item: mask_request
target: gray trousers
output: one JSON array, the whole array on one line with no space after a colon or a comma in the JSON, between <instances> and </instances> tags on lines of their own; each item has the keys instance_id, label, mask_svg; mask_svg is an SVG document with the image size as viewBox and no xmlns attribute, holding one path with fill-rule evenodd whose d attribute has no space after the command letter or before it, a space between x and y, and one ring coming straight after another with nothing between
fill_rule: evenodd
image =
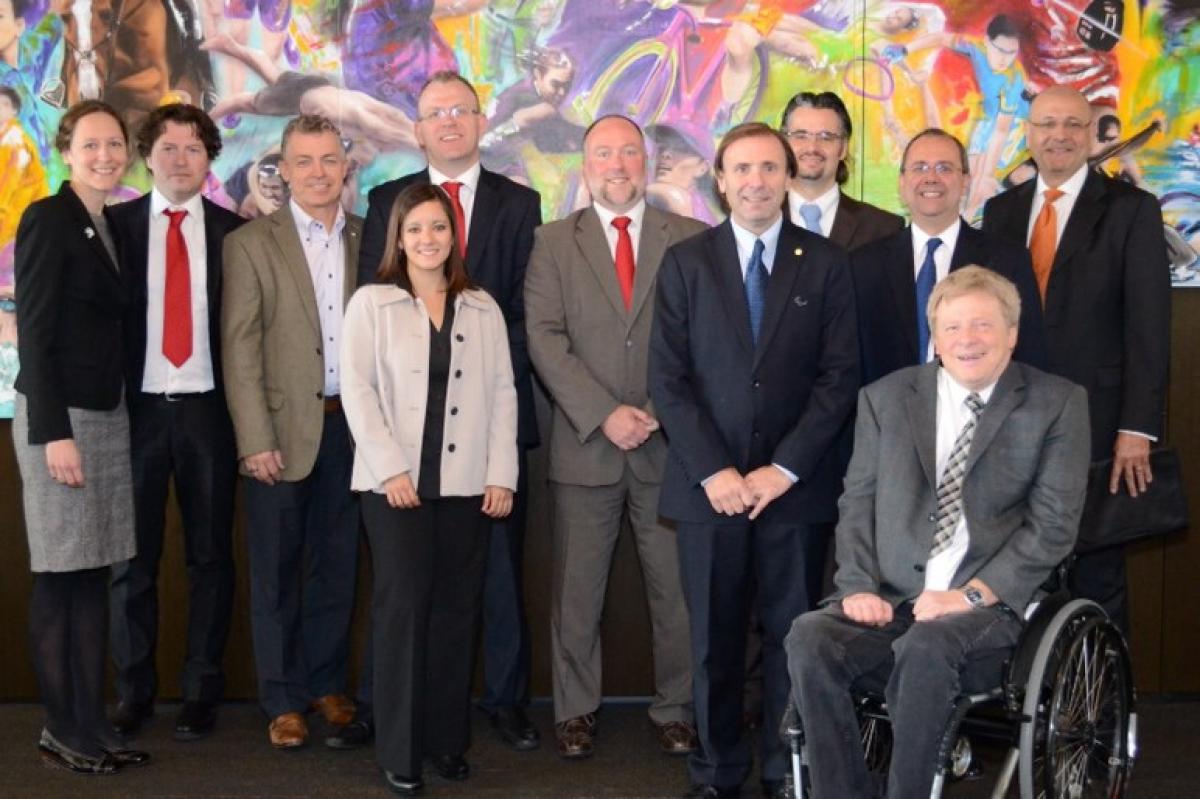
<instances>
[{"instance_id":1,"label":"gray trousers","mask_svg":"<svg viewBox=\"0 0 1200 799\"><path fill-rule=\"evenodd\" d=\"M554 569L551 617L553 687L556 723L596 711L602 698L602 658L600 624L610 569L623 518L628 514L641 564L651 621L656 693L648 714L655 724L692 720L692 689L688 616L682 590L675 532L659 523L657 513L659 484L640 482L627 466L620 482L608 486L592 487L552 483L554 502Z\"/></svg>"}]
</instances>

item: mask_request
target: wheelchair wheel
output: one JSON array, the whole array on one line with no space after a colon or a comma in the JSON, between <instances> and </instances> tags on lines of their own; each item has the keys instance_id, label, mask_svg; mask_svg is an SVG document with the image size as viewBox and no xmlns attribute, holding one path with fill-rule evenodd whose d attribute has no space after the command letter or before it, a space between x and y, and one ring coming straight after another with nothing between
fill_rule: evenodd
<instances>
[{"instance_id":1,"label":"wheelchair wheel","mask_svg":"<svg viewBox=\"0 0 1200 799\"><path fill-rule=\"evenodd\" d=\"M871 698L865 698L859 701L858 714L861 741L866 766L878 791L882 793L886 787L893 747L893 734L891 724L882 702Z\"/></svg>"},{"instance_id":2,"label":"wheelchair wheel","mask_svg":"<svg viewBox=\"0 0 1200 799\"><path fill-rule=\"evenodd\" d=\"M1064 799L1111 798L1124 796L1134 754L1130 732L1133 703L1133 685L1127 649L1120 634L1095 603L1076 600L1061 608L1039 645L1038 658L1030 673L1025 699L1025 720L1020 730L1020 785L1022 799Z\"/></svg>"}]
</instances>

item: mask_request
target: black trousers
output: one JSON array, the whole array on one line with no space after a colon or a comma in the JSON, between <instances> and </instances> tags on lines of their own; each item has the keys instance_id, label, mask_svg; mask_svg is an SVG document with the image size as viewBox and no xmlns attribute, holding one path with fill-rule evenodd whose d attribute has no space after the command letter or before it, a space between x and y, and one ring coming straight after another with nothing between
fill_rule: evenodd
<instances>
[{"instance_id":1,"label":"black trousers","mask_svg":"<svg viewBox=\"0 0 1200 799\"><path fill-rule=\"evenodd\" d=\"M112 566L111 599L111 651L117 670L117 690L120 700L140 703L154 700L158 687L155 658L159 613L157 579L163 547L166 507L172 476L183 523L185 559L189 585L187 643L182 679L183 698L188 701L218 702L225 688L222 662L229 631L234 585L232 528L237 459L234 434L223 396L214 391L169 400L160 395L136 394L130 403L137 553L133 559Z\"/></svg>"},{"instance_id":2,"label":"black trousers","mask_svg":"<svg viewBox=\"0 0 1200 799\"><path fill-rule=\"evenodd\" d=\"M393 509L382 494L362 494L363 519L371 547L374 570L372 629L377 763L385 770L411 777L419 776L424 756L463 755L470 743L470 692L490 522L481 512L482 496L423 499L418 509Z\"/></svg>"}]
</instances>

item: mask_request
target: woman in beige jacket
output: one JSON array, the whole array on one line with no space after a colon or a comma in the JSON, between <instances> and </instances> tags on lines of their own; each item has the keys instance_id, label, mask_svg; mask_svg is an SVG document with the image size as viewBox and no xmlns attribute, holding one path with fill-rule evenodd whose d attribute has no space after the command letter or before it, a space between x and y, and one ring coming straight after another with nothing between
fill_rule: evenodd
<instances>
[{"instance_id":1,"label":"woman in beige jacket","mask_svg":"<svg viewBox=\"0 0 1200 799\"><path fill-rule=\"evenodd\" d=\"M510 514L518 473L516 396L503 314L491 296L470 285L459 249L452 208L442 189L429 185L413 185L398 196L391 211L379 285L364 286L351 298L344 317L341 357L342 402L356 446L351 488L362 493L362 513L372 551L374 570L372 613L375 687L376 756L391 789L408 796L420 791L422 759L429 757L443 777L465 779L469 771L464 755L469 742L470 687L490 519Z\"/></svg>"}]
</instances>

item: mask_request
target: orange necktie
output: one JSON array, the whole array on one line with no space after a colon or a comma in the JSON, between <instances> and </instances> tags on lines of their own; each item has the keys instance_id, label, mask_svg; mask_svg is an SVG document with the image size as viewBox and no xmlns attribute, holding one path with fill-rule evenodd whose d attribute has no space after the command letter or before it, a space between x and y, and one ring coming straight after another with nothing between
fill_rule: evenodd
<instances>
[{"instance_id":1,"label":"orange necktie","mask_svg":"<svg viewBox=\"0 0 1200 799\"><path fill-rule=\"evenodd\" d=\"M1057 246L1057 216L1054 204L1065 193L1058 189L1050 188L1044 192L1044 203L1034 225L1029 247L1035 276L1041 298L1044 304L1048 282L1053 265Z\"/></svg>"}]
</instances>

